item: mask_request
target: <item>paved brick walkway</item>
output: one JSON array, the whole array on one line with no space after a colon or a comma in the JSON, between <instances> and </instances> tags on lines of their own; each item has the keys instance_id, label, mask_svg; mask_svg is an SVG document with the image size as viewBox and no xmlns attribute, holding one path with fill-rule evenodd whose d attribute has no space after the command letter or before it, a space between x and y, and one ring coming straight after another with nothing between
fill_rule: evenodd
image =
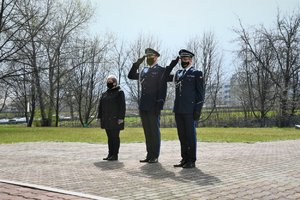
<instances>
[{"instance_id":1,"label":"paved brick walkway","mask_svg":"<svg viewBox=\"0 0 300 200\"><path fill-rule=\"evenodd\" d=\"M119 162L102 161L102 157L107 155L107 146L103 144L75 143L24 143L0 145L0 179L16 181L40 185L109 198L120 199L300 199L300 140L286 141L248 144L244 143L198 143L198 155L197 168L191 169L172 168L174 164L180 160L179 141L162 141L160 162L156 164L142 164L137 161L145 156L145 145L141 143L121 144Z\"/></svg>"},{"instance_id":2,"label":"paved brick walkway","mask_svg":"<svg viewBox=\"0 0 300 200\"><path fill-rule=\"evenodd\" d=\"M72 195L69 195L55 192L51 192L43 190L35 189L27 187L20 186L4 183L0 183L0 199L3 200L37 200L35 199L48 200L58 199L65 200L88 200L88 198L84 198Z\"/></svg>"}]
</instances>

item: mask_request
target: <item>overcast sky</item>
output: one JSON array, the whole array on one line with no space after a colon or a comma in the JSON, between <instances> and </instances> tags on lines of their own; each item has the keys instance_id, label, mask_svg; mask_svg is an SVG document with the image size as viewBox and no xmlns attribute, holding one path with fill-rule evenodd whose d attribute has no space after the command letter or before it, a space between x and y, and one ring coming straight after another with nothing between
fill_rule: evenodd
<instances>
[{"instance_id":1,"label":"overcast sky","mask_svg":"<svg viewBox=\"0 0 300 200\"><path fill-rule=\"evenodd\" d=\"M284 15L300 8L300 0L150 0L146 1L142 0L91 0L95 8L96 14L90 27L92 33L102 36L105 32L113 32L120 38L130 42L135 40L141 33L150 34L162 41L162 46L176 53L180 49L185 47L184 45L188 39L196 35L201 35L206 31L213 31L224 53L224 64L227 69L233 70L232 57L230 52L237 47L232 44L232 40L236 37L232 30L234 27L238 27L238 18L240 18L245 26L264 24L265 26L269 27L275 23L278 8Z\"/></svg>"}]
</instances>

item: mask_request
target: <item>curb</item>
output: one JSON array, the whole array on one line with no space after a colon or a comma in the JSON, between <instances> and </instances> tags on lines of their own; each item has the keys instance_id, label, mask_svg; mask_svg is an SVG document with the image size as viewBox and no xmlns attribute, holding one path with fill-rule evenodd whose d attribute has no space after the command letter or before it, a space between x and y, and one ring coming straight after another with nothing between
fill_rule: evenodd
<instances>
[{"instance_id":1,"label":"curb","mask_svg":"<svg viewBox=\"0 0 300 200\"><path fill-rule=\"evenodd\" d=\"M0 179L0 183L5 183L14 185L19 186L35 189L46 191L63 194L68 195L70 195L85 198L97 200L113 200L109 198L106 198L98 196L86 194L78 192L74 192L60 189L54 188L53 188L46 186L39 185L26 183L21 182L13 181L4 180Z\"/></svg>"}]
</instances>

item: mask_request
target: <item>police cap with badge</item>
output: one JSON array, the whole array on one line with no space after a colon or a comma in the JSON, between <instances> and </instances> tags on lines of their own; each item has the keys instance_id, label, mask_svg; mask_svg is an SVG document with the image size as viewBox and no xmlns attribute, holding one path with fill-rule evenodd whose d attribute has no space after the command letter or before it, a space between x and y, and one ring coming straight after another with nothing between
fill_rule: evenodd
<instances>
[{"instance_id":1,"label":"police cap with badge","mask_svg":"<svg viewBox=\"0 0 300 200\"><path fill-rule=\"evenodd\" d=\"M179 56L182 57L190 57L190 58L194 57L194 54L191 52L187 50L183 49L182 48L179 52Z\"/></svg>"},{"instance_id":2,"label":"police cap with badge","mask_svg":"<svg viewBox=\"0 0 300 200\"><path fill-rule=\"evenodd\" d=\"M152 55L159 57L160 55L158 52L153 49L149 48L148 48L144 50L146 51L145 52L146 56L154 56Z\"/></svg>"}]
</instances>

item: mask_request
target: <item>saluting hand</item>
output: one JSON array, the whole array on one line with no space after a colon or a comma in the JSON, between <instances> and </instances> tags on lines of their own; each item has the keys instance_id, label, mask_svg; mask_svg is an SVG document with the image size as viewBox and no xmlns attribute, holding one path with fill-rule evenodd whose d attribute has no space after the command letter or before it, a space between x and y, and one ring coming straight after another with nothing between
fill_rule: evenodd
<instances>
[{"instance_id":1,"label":"saluting hand","mask_svg":"<svg viewBox=\"0 0 300 200\"><path fill-rule=\"evenodd\" d=\"M177 58L171 61L170 65L169 66L173 68L176 66L179 60L179 56L177 56Z\"/></svg>"},{"instance_id":2,"label":"saluting hand","mask_svg":"<svg viewBox=\"0 0 300 200\"><path fill-rule=\"evenodd\" d=\"M139 58L136 63L140 65L142 62L143 64L143 60L144 61L146 56L142 56L144 57Z\"/></svg>"}]
</instances>

